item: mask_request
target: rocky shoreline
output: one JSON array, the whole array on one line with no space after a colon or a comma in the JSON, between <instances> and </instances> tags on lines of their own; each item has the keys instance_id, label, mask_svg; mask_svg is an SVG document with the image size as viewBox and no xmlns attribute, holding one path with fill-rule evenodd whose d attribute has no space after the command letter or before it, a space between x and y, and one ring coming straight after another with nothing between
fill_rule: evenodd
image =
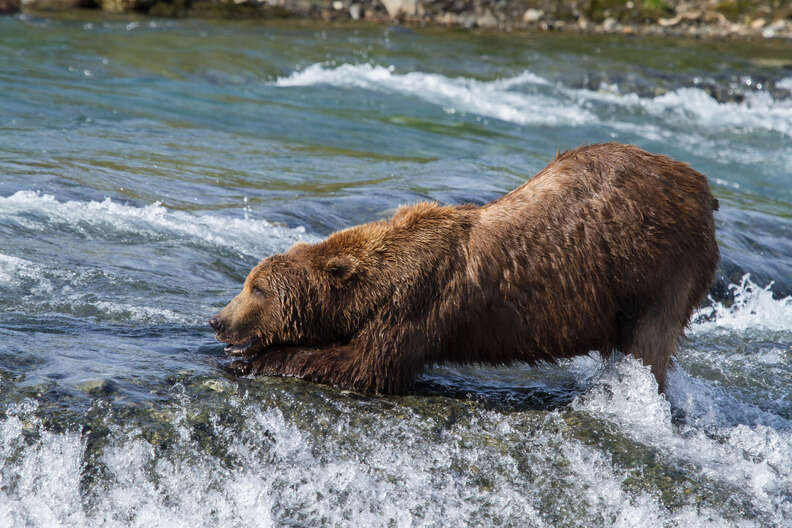
<instances>
[{"instance_id":1,"label":"rocky shoreline","mask_svg":"<svg viewBox=\"0 0 792 528\"><path fill-rule=\"evenodd\" d=\"M318 20L331 22L364 21L379 23L413 25L434 25L472 29L479 28L506 31L568 31L582 33L608 33L636 35L679 36L698 38L792 38L792 0L766 0L758 1L736 0L574 0L563 1L541 0L0 0L0 13L32 12L72 9L94 9L115 13L138 13L158 17L193 17L274 19L283 18Z\"/></svg>"}]
</instances>

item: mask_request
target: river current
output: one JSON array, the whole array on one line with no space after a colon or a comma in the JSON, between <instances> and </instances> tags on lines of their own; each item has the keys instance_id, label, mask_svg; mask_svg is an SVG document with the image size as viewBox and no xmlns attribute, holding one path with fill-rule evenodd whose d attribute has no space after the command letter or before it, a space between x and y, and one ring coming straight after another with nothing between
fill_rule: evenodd
<instances>
[{"instance_id":1,"label":"river current","mask_svg":"<svg viewBox=\"0 0 792 528\"><path fill-rule=\"evenodd\" d=\"M529 526L533 527L790 526L792 519L792 47L788 42L712 42L543 34L514 35L390 27L161 20L70 14L0 18L0 526ZM647 369L631 358L590 356L542 367L436 366L425 373L408 396L366 396L286 378L234 379L223 373L223 345L214 340L206 321L238 291L248 271L260 259L300 241L318 241L336 229L389 216L399 204L431 199L444 203L485 203L528 180L561 150L599 141L628 142L682 160L707 175L722 208L715 214L722 257L717 280L682 341L665 396L659 396Z\"/></svg>"}]
</instances>

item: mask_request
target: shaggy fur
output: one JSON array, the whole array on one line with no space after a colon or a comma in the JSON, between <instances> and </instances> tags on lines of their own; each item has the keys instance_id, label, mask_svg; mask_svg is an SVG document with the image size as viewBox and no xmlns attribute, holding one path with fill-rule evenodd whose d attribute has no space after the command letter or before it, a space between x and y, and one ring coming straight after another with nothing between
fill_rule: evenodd
<instances>
[{"instance_id":1,"label":"shaggy fur","mask_svg":"<svg viewBox=\"0 0 792 528\"><path fill-rule=\"evenodd\" d=\"M713 209L718 209L704 176L683 163L627 145L610 143L587 146L563 153L523 186L484 206L442 206L428 202L400 208L390 220L368 223L337 232L319 244L297 244L287 252L266 258L251 271L240 294L211 321L221 341L245 344L229 351L256 358L231 364L235 373L293 376L363 392L396 393L405 391L426 365L446 362L499 364L552 361L598 350L606 354L615 348L641 359L652 370L662 391L673 352L693 311L706 294L719 258L714 235Z\"/></svg>"}]
</instances>

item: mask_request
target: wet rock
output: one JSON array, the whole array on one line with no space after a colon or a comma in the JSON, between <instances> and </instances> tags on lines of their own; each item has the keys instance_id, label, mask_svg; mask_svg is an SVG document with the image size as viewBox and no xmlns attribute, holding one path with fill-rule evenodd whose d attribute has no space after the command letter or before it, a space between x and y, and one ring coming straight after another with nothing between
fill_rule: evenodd
<instances>
[{"instance_id":1,"label":"wet rock","mask_svg":"<svg viewBox=\"0 0 792 528\"><path fill-rule=\"evenodd\" d=\"M484 14L476 18L476 23L478 27L486 28L490 28L498 26L498 21L489 9Z\"/></svg>"},{"instance_id":2,"label":"wet rock","mask_svg":"<svg viewBox=\"0 0 792 528\"><path fill-rule=\"evenodd\" d=\"M703 17L703 21L709 23L714 23L724 25L729 25L729 21L723 14L716 11L705 11Z\"/></svg>"},{"instance_id":3,"label":"wet rock","mask_svg":"<svg viewBox=\"0 0 792 528\"><path fill-rule=\"evenodd\" d=\"M750 22L749 28L756 30L761 29L767 24L767 21L763 18L758 18Z\"/></svg>"},{"instance_id":4,"label":"wet rock","mask_svg":"<svg viewBox=\"0 0 792 528\"><path fill-rule=\"evenodd\" d=\"M82 382L77 385L77 389L91 396L98 397L111 395L117 391L117 386L113 381L106 379L96 379Z\"/></svg>"},{"instance_id":5,"label":"wet rock","mask_svg":"<svg viewBox=\"0 0 792 528\"><path fill-rule=\"evenodd\" d=\"M222 394L231 393L235 392L235 386L228 381L223 379L211 379L205 380L202 384L202 386L214 392Z\"/></svg>"},{"instance_id":6,"label":"wet rock","mask_svg":"<svg viewBox=\"0 0 792 528\"><path fill-rule=\"evenodd\" d=\"M12 14L20 11L20 0L0 0L0 15Z\"/></svg>"},{"instance_id":7,"label":"wet rock","mask_svg":"<svg viewBox=\"0 0 792 528\"><path fill-rule=\"evenodd\" d=\"M477 26L477 18L474 14L470 13L464 13L458 16L459 25L467 29L473 28Z\"/></svg>"},{"instance_id":8,"label":"wet rock","mask_svg":"<svg viewBox=\"0 0 792 528\"><path fill-rule=\"evenodd\" d=\"M91 0L21 0L20 8L27 9L44 10L49 11L68 10L82 7L86 7ZM13 2L17 0L9 0ZM0 0L1 2L5 0Z\"/></svg>"},{"instance_id":9,"label":"wet rock","mask_svg":"<svg viewBox=\"0 0 792 528\"><path fill-rule=\"evenodd\" d=\"M762 36L765 38L774 38L787 29L787 23L783 20L777 20L765 28L762 32Z\"/></svg>"},{"instance_id":10,"label":"wet rock","mask_svg":"<svg viewBox=\"0 0 792 528\"><path fill-rule=\"evenodd\" d=\"M349 9L349 11L350 17L354 20L359 20L362 16L362 8L360 4L352 4Z\"/></svg>"},{"instance_id":11,"label":"wet rock","mask_svg":"<svg viewBox=\"0 0 792 528\"><path fill-rule=\"evenodd\" d=\"M459 19L457 15L453 13L447 12L441 15L438 19L439 22L444 25L455 25L459 23Z\"/></svg>"},{"instance_id":12,"label":"wet rock","mask_svg":"<svg viewBox=\"0 0 792 528\"><path fill-rule=\"evenodd\" d=\"M602 26L604 30L609 32L615 30L619 24L617 20L616 19L612 17L608 17L603 21Z\"/></svg>"},{"instance_id":13,"label":"wet rock","mask_svg":"<svg viewBox=\"0 0 792 528\"><path fill-rule=\"evenodd\" d=\"M416 14L417 8L417 0L382 0L382 3L385 7L390 18L395 19L401 16L406 15L410 16Z\"/></svg>"},{"instance_id":14,"label":"wet rock","mask_svg":"<svg viewBox=\"0 0 792 528\"><path fill-rule=\"evenodd\" d=\"M531 24L539 21L544 15L544 11L539 9L529 8L524 13L522 18L523 22Z\"/></svg>"},{"instance_id":15,"label":"wet rock","mask_svg":"<svg viewBox=\"0 0 792 528\"><path fill-rule=\"evenodd\" d=\"M136 2L135 0L99 0L99 5L102 10L107 12L111 12L118 13L131 11L134 9Z\"/></svg>"}]
</instances>

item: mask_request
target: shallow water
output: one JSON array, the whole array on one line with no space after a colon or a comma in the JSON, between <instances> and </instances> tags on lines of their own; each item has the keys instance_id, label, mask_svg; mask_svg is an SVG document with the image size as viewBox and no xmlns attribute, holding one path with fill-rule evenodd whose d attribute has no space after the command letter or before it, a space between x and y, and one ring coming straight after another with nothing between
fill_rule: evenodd
<instances>
[{"instance_id":1,"label":"shallow water","mask_svg":"<svg viewBox=\"0 0 792 528\"><path fill-rule=\"evenodd\" d=\"M29 15L0 19L0 416L0 526L461 526L788 526L792 521L792 96L792 65L788 43L718 43L557 35L510 36L363 26L351 28L95 17L83 14L48 18ZM234 380L224 376L222 345L214 342L205 320L235 294L247 272L260 258L350 225L388 216L398 204L431 198L445 203L483 203L515 187L542 168L558 150L605 139L628 142L687 161L707 175L722 206L716 217L722 261L709 301L696 315L670 378L667 398L659 397L647 370L629 358L582 357L558 366L496 368L439 366L426 373L409 396L375 398L287 379Z\"/></svg>"}]
</instances>

